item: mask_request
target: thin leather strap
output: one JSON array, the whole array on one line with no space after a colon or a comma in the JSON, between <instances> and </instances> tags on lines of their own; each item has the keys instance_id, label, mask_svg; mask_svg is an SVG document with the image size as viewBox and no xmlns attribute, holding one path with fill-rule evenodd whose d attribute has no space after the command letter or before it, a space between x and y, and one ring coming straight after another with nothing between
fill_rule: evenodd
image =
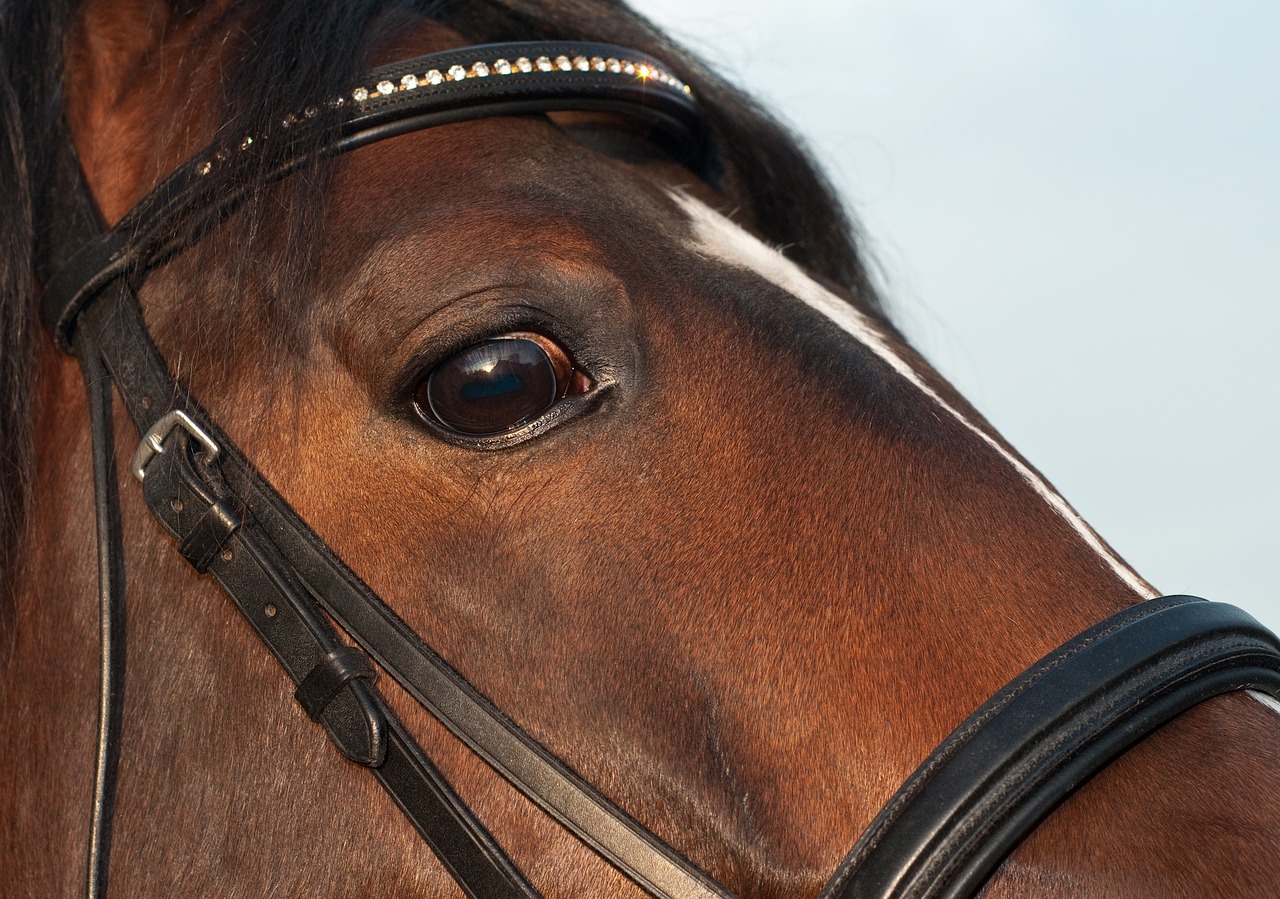
<instances>
[{"instance_id":1,"label":"thin leather strap","mask_svg":"<svg viewBox=\"0 0 1280 899\"><path fill-rule=\"evenodd\" d=\"M538 899L538 894L484 827L479 825L465 804L388 708L388 753L383 764L371 770L391 798L432 849L458 885L471 899Z\"/></svg>"},{"instance_id":2,"label":"thin leather strap","mask_svg":"<svg viewBox=\"0 0 1280 899\"><path fill-rule=\"evenodd\" d=\"M208 562L208 572L218 581L295 683L301 683L322 659L345 648L330 624L321 616L269 542L247 515L239 515L220 552ZM199 528L213 506L227 499L215 476L195 456L204 449L183 426L176 425L157 435L161 449L149 455L143 467L143 494L153 515L181 545L191 530ZM363 766L377 766L385 755L385 720L366 683L360 679L346 682L324 709L319 719L344 755Z\"/></svg>"},{"instance_id":3,"label":"thin leather strap","mask_svg":"<svg viewBox=\"0 0 1280 899\"><path fill-rule=\"evenodd\" d=\"M100 650L98 730L86 878L87 899L103 899L107 894L113 813L119 754L119 735L122 723L127 640L125 629L125 580L112 408L113 396L111 383L95 345L87 336L77 336L76 348L87 390L92 448L98 560Z\"/></svg>"},{"instance_id":4,"label":"thin leather strap","mask_svg":"<svg viewBox=\"0 0 1280 899\"><path fill-rule=\"evenodd\" d=\"M1280 697L1280 640L1237 607L1182 595L1148 601L1118 613L1050 653L991 698L945 740L894 796L863 835L822 894L825 899L956 899L973 895L999 863L1053 807L1127 748L1200 701L1234 690L1255 689Z\"/></svg>"}]
</instances>

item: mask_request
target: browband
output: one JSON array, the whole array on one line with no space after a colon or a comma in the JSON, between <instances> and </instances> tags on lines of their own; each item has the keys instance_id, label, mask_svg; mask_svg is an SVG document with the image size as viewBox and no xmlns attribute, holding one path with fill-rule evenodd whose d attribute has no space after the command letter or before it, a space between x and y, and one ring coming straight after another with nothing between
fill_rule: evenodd
<instances>
[{"instance_id":1,"label":"browband","mask_svg":"<svg viewBox=\"0 0 1280 899\"><path fill-rule=\"evenodd\" d=\"M80 311L104 285L123 273L148 270L191 244L239 206L254 184L279 180L315 158L344 153L389 137L450 123L488 117L566 111L611 111L648 123L680 162L702 168L706 124L689 88L649 55L610 44L583 42L538 42L477 45L418 57L372 70L347 92L288 115L268 134L237 136L233 141L208 147L175 170L110 229L94 234L54 271L45 272L41 315L62 351L71 352L71 335Z\"/></svg>"}]
</instances>

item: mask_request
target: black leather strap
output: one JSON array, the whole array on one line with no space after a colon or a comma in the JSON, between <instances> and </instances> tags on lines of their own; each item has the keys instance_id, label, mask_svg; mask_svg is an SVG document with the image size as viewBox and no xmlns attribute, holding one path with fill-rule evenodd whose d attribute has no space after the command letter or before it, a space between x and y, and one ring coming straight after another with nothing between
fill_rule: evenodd
<instances>
[{"instance_id":1,"label":"black leather strap","mask_svg":"<svg viewBox=\"0 0 1280 899\"><path fill-rule=\"evenodd\" d=\"M86 877L86 899L101 899L107 894L114 799L119 757L119 735L122 725L126 655L125 576L115 454L111 383L97 348L87 336L79 335L75 343L84 378L88 399L92 443L98 565L100 646L98 734Z\"/></svg>"},{"instance_id":2,"label":"black leather strap","mask_svg":"<svg viewBox=\"0 0 1280 899\"><path fill-rule=\"evenodd\" d=\"M270 543L250 519L239 519L219 552L208 561L208 572L214 576L295 682L300 683L327 657L345 649L329 622L322 617ZM152 513L181 545L208 520L214 507L228 499L214 474L198 473L190 434L178 426L162 438L163 451L152 456L144 469L143 492ZM385 718L364 680L348 680L323 710L320 720L340 750L351 760L368 767L380 764L386 753Z\"/></svg>"},{"instance_id":3,"label":"black leather strap","mask_svg":"<svg viewBox=\"0 0 1280 899\"><path fill-rule=\"evenodd\" d=\"M822 894L825 899L954 899L973 895L999 863L1054 806L1123 751L1196 703L1229 691L1254 688L1280 697L1280 641L1248 615L1234 606L1173 595L1139 604L1084 632L1035 664L984 704L941 745L892 798L859 841Z\"/></svg>"},{"instance_id":4,"label":"black leather strap","mask_svg":"<svg viewBox=\"0 0 1280 899\"><path fill-rule=\"evenodd\" d=\"M388 754L383 764L371 770L390 797L432 849L458 885L471 899L538 899L538 894L484 827L480 826L468 808L388 709Z\"/></svg>"},{"instance_id":5,"label":"black leather strap","mask_svg":"<svg viewBox=\"0 0 1280 899\"><path fill-rule=\"evenodd\" d=\"M252 469L232 461L227 464L227 479L253 508L290 564L325 608L387 672L455 734L530 799L652 895L677 899L724 899L732 894L648 831L517 726L418 637L390 608L341 562Z\"/></svg>"}]
</instances>

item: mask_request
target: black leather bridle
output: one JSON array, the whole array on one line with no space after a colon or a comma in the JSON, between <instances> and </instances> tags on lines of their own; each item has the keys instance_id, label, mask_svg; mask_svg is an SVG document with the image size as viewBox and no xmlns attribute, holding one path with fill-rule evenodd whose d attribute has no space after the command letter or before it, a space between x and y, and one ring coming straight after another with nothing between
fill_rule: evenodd
<instances>
[{"instance_id":1,"label":"black leather bridle","mask_svg":"<svg viewBox=\"0 0 1280 899\"><path fill-rule=\"evenodd\" d=\"M40 312L60 348L78 356L85 375L93 439L103 645L98 759L87 888L89 897L105 896L123 673L123 556L112 424L113 385L142 437L131 467L149 508L194 568L216 579L296 685L295 697L347 758L371 771L467 894L478 899L533 899L539 895L401 725L375 685L379 669L387 673L507 780L647 892L661 899L730 899L731 893L620 809L509 720L402 622L299 518L173 376L151 341L135 293L148 271L199 239L240 205L244 192L226 188L240 170L279 179L307 161L422 128L481 117L601 109L643 119L682 157L696 167L708 131L692 93L667 67L644 54L605 44L554 42L471 46L375 69L347 94L285 118L274 132L211 148L180 167L112 228L105 228L68 139L64 142L40 214L37 268L44 288ZM1038 662L983 705L935 751L888 803L826 886L822 897L963 897L975 892L1008 852L1057 803L1127 747L1204 698L1247 687L1280 696L1280 642L1238 608L1185 597L1167 597L1134 606L1090 629Z\"/></svg>"}]
</instances>

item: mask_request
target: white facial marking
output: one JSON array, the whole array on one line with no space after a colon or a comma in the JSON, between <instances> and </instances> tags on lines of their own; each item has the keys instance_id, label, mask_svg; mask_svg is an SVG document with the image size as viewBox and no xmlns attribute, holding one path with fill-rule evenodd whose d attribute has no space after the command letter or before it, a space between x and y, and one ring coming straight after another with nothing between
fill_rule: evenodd
<instances>
[{"instance_id":1,"label":"white facial marking","mask_svg":"<svg viewBox=\"0 0 1280 899\"><path fill-rule=\"evenodd\" d=\"M733 266L753 271L822 314L863 344L895 371L956 419L1016 469L1021 476L1080 536L1110 567L1120 579L1146 600L1159 594L1112 552L1072 507L1023 461L1003 447L994 436L967 418L940 396L898 352L874 321L820 285L794 263L700 201L679 193L672 193L673 197L689 216L692 222L696 249L701 254Z\"/></svg>"},{"instance_id":2,"label":"white facial marking","mask_svg":"<svg viewBox=\"0 0 1280 899\"><path fill-rule=\"evenodd\" d=\"M1278 715L1280 715L1280 701L1268 694L1257 691L1249 690L1249 695L1262 704L1270 709Z\"/></svg>"}]
</instances>

